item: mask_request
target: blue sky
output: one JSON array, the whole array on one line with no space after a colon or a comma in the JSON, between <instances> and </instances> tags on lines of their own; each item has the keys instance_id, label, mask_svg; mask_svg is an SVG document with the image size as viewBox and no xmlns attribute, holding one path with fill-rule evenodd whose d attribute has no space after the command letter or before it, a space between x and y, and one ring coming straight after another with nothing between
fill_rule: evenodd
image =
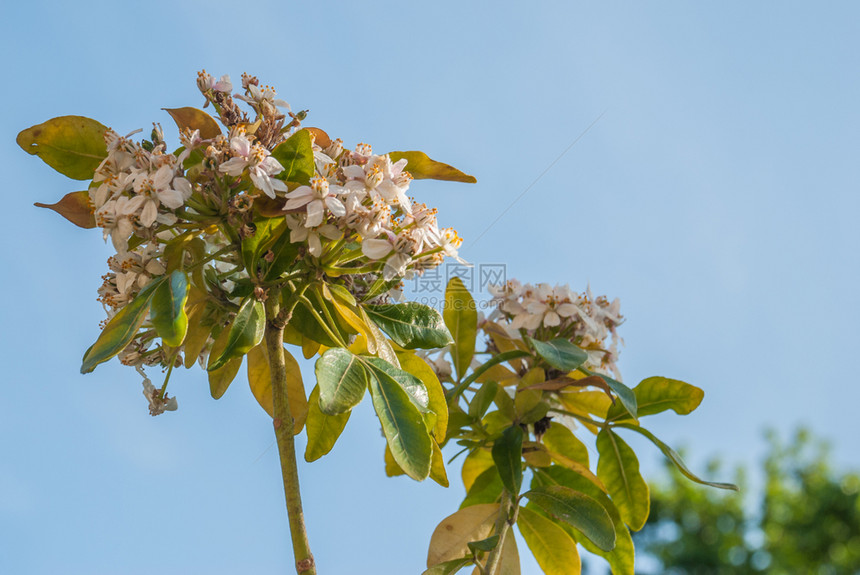
<instances>
[{"instance_id":1,"label":"blue sky","mask_svg":"<svg viewBox=\"0 0 860 575\"><path fill-rule=\"evenodd\" d=\"M509 278L564 283L621 298L625 322L621 367L628 384L654 374L683 379L706 390L703 406L685 419L668 414L653 421L652 430L672 444L688 446L694 465L717 453L731 462L755 463L762 457L764 426L786 431L803 422L834 443L837 464L860 468L856 408L860 395L851 360L859 346L860 242L860 82L857 4L780 2L700 4L543 2L535 6L507 2L357 3L256 2L253 6L216 2L5 2L0 9L0 43L9 81L1 97L0 154L6 201L0 261L3 270L0 355L5 367L0 408L0 573L283 573L292 564L271 425L239 378L221 401L211 400L202 371L185 371L171 381L181 410L154 419L148 415L137 375L113 362L84 377L78 373L81 355L97 335L103 312L94 298L110 252L96 232L79 230L31 202L54 201L78 186L16 148L14 136L26 127L66 113L93 117L123 133L171 120L160 108L202 104L194 83L197 69L238 77L245 70L274 85L294 109L311 109L308 121L351 144L368 141L378 150L421 149L478 177L478 185L415 182L411 190L419 200L438 206L440 223L456 227L465 239L462 255L474 263L505 263ZM322 573L420 573L432 527L460 502L462 490L383 477L383 436L365 402L330 456L300 469L311 542ZM599 116L599 121L495 224L490 225ZM660 469L657 451L631 439L652 477ZM539 573L533 562L524 562L524 574Z\"/></svg>"}]
</instances>

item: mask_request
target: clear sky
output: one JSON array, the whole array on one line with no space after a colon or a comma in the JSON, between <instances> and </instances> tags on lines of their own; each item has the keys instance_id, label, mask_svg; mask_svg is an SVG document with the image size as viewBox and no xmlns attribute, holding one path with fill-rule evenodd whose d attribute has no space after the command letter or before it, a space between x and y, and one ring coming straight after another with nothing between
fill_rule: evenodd
<instances>
[{"instance_id":1,"label":"clear sky","mask_svg":"<svg viewBox=\"0 0 860 575\"><path fill-rule=\"evenodd\" d=\"M136 374L113 361L85 377L79 374L80 356L95 338L104 312L94 298L110 252L96 232L77 229L32 201L54 201L80 184L58 175L14 144L18 131L57 115L89 115L121 133L171 121L161 107L201 106L195 71L257 75L297 109L311 109L307 125L318 125L348 143L370 142L376 150L421 149L478 177L478 185L414 182L411 193L439 209L439 223L456 227L465 239L462 255L474 263L505 263L509 278L563 283L620 298L626 318L621 368L630 385L651 374L678 378L705 388L703 407L684 419L671 414L654 419L652 429L671 444L688 446L693 465L716 453L733 462L755 463L762 457L764 426L786 431L803 422L834 443L839 466L860 467L857 359L860 281L860 59L857 3L739 2L704 3L632 2L273 2L30 2L0 4L0 46L7 73L0 118L0 158L6 207L0 232L2 394L0 398L0 574L288 573L292 562L276 452L270 422L239 378L220 402L211 400L203 371L184 371L170 381L181 410L151 419ZM418 574L432 529L463 497L456 478L451 489L383 475L383 437L366 401L329 457L300 468L310 539L321 573ZM632 440L652 477L659 468L656 449ZM599 121L524 194L529 185L599 116ZM523 574L538 574L536 564L524 561Z\"/></svg>"}]
</instances>

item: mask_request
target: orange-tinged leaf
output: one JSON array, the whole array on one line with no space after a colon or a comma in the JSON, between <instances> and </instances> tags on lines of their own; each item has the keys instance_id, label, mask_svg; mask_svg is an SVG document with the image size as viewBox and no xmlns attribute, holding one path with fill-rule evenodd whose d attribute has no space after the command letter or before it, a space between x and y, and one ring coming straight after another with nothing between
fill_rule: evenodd
<instances>
[{"instance_id":1,"label":"orange-tinged leaf","mask_svg":"<svg viewBox=\"0 0 860 575\"><path fill-rule=\"evenodd\" d=\"M469 183L477 183L476 177L467 174L449 165L433 160L423 152L419 151L396 151L388 153L393 162L406 158L407 162L405 169L408 172L416 179L431 179Z\"/></svg>"},{"instance_id":2,"label":"orange-tinged leaf","mask_svg":"<svg viewBox=\"0 0 860 575\"><path fill-rule=\"evenodd\" d=\"M314 143L324 149L331 145L332 141L330 137L326 132L321 129L313 127L307 127L306 130L311 133L314 139Z\"/></svg>"},{"instance_id":3,"label":"orange-tinged leaf","mask_svg":"<svg viewBox=\"0 0 860 575\"><path fill-rule=\"evenodd\" d=\"M94 208L91 202L87 191L80 191L67 194L58 202L54 204L46 204L38 202L33 204L38 207L51 209L79 227L86 229L90 229L96 227L94 215Z\"/></svg>"},{"instance_id":4,"label":"orange-tinged leaf","mask_svg":"<svg viewBox=\"0 0 860 575\"><path fill-rule=\"evenodd\" d=\"M438 525L432 534L428 553L427 566L429 567L445 561L459 558L470 554L468 547L469 542L483 540L490 535L499 512L500 505L496 503L489 503L466 507L447 517Z\"/></svg>"},{"instance_id":5,"label":"orange-tinged leaf","mask_svg":"<svg viewBox=\"0 0 860 575\"><path fill-rule=\"evenodd\" d=\"M163 108L174 120L180 130L187 129L192 130L198 130L202 139L209 139L217 137L222 132L216 120L206 113L196 108L190 107L183 107L174 109Z\"/></svg>"},{"instance_id":6,"label":"orange-tinged leaf","mask_svg":"<svg viewBox=\"0 0 860 575\"><path fill-rule=\"evenodd\" d=\"M29 128L19 133L16 140L19 146L31 155L37 155L46 163L57 171L70 178L78 180L88 180L93 178L95 170L107 155L107 149L104 139L106 127L97 121L81 116L61 116Z\"/></svg>"}]
</instances>

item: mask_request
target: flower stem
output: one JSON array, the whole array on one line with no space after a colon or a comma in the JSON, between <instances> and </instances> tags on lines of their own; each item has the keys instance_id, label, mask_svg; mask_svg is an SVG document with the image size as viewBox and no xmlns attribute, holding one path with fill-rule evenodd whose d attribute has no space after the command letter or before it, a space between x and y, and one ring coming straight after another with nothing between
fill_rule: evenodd
<instances>
[{"instance_id":1,"label":"flower stem","mask_svg":"<svg viewBox=\"0 0 860 575\"><path fill-rule=\"evenodd\" d=\"M294 556L298 575L313 575L317 573L313 556L310 550L303 514L298 475L296 453L293 430L293 419L291 415L287 390L287 376L283 346L284 317L287 321L299 299L294 296L282 315L277 294L270 294L265 303L266 317L265 343L270 367L274 409L274 425L281 465Z\"/></svg>"}]
</instances>

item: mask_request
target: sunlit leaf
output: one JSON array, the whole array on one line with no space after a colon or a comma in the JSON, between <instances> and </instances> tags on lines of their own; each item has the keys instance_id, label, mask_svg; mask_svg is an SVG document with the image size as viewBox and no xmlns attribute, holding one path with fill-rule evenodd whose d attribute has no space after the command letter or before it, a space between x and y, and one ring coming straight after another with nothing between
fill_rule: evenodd
<instances>
[{"instance_id":1,"label":"sunlit leaf","mask_svg":"<svg viewBox=\"0 0 860 575\"><path fill-rule=\"evenodd\" d=\"M441 521L432 534L428 553L427 566L430 567L443 562L461 558L469 554L468 543L484 539L489 535L497 518L500 508L499 504L487 504L475 505L460 510Z\"/></svg>"},{"instance_id":2,"label":"sunlit leaf","mask_svg":"<svg viewBox=\"0 0 860 575\"><path fill-rule=\"evenodd\" d=\"M613 575L634 575L634 548L632 538L617 509L607 495L593 483L586 478L567 469L558 466L537 470L533 479L532 486L541 485L545 486L556 485L562 485L584 493L599 502L607 512L612 520L615 528L616 538L615 548L610 551L603 551L586 538L578 536L578 531L574 535L578 541L588 550L606 559L610 565Z\"/></svg>"},{"instance_id":3,"label":"sunlit leaf","mask_svg":"<svg viewBox=\"0 0 860 575\"><path fill-rule=\"evenodd\" d=\"M454 341L451 355L459 380L463 379L474 354L477 329L477 308L473 299L460 278L452 277L447 286L445 296L445 306L443 312L444 321Z\"/></svg>"},{"instance_id":4,"label":"sunlit leaf","mask_svg":"<svg viewBox=\"0 0 860 575\"><path fill-rule=\"evenodd\" d=\"M548 429L543 435L541 441L549 451L579 462L588 468L589 462L589 454L586 446L574 435L572 431L563 425L553 422Z\"/></svg>"},{"instance_id":5,"label":"sunlit leaf","mask_svg":"<svg viewBox=\"0 0 860 575\"><path fill-rule=\"evenodd\" d=\"M268 413L270 417L274 418L274 409L271 382L271 373L268 358L268 354L265 344L262 343L247 353L247 373L250 387L253 395L262 408ZM307 418L309 407L299 365L295 358L286 350L284 350L287 386L287 393L290 413L293 419L293 435L299 434L302 429Z\"/></svg>"},{"instance_id":6,"label":"sunlit leaf","mask_svg":"<svg viewBox=\"0 0 860 575\"><path fill-rule=\"evenodd\" d=\"M361 401L369 381L369 373L361 360L349 351L343 348L332 348L324 352L317 361L315 365L315 370L317 381L320 391L320 408L326 415L335 415L351 409Z\"/></svg>"},{"instance_id":7,"label":"sunlit leaf","mask_svg":"<svg viewBox=\"0 0 860 575\"><path fill-rule=\"evenodd\" d=\"M210 395L215 399L220 399L226 391L240 370L244 356L240 355L226 361L223 366L217 369L208 371L208 380L210 387ZM223 353L230 338L230 333L228 329L222 329L212 346L209 357L218 356Z\"/></svg>"},{"instance_id":8,"label":"sunlit leaf","mask_svg":"<svg viewBox=\"0 0 860 575\"><path fill-rule=\"evenodd\" d=\"M638 416L638 408L636 395L631 389L624 384L606 375L594 373L584 368L579 369L592 376L596 375L603 379L612 391L616 394L622 405L634 419Z\"/></svg>"},{"instance_id":9,"label":"sunlit leaf","mask_svg":"<svg viewBox=\"0 0 860 575\"><path fill-rule=\"evenodd\" d=\"M159 336L165 344L171 347L177 347L182 344L188 330L188 317L186 313L185 306L188 296L188 281L184 272L174 271L169 275L168 280L164 282L155 290L151 304L150 315L151 321Z\"/></svg>"},{"instance_id":10,"label":"sunlit leaf","mask_svg":"<svg viewBox=\"0 0 860 575\"><path fill-rule=\"evenodd\" d=\"M125 348L132 340L138 332L144 321L154 293L159 286L166 280L166 275L146 285L131 302L127 304L109 321L96 341L86 352L83 358L81 369L81 373L90 373L98 365L112 358Z\"/></svg>"},{"instance_id":11,"label":"sunlit leaf","mask_svg":"<svg viewBox=\"0 0 860 575\"><path fill-rule=\"evenodd\" d=\"M209 371L217 370L233 358L241 357L262 341L265 328L265 314L262 303L249 296L241 305L228 329L228 336L222 352L216 355L213 349L207 369Z\"/></svg>"},{"instance_id":12,"label":"sunlit leaf","mask_svg":"<svg viewBox=\"0 0 860 575\"><path fill-rule=\"evenodd\" d=\"M550 486L546 487L537 487L527 492L524 496L550 514L574 527L601 549L608 551L614 548L616 538L614 526L608 514L602 505L594 499L583 493L564 486Z\"/></svg>"},{"instance_id":13,"label":"sunlit leaf","mask_svg":"<svg viewBox=\"0 0 860 575\"><path fill-rule=\"evenodd\" d=\"M172 117L180 131L184 129L192 130L199 130L199 134L202 139L211 139L216 137L221 134L221 130L217 121L208 114L201 110L191 107L183 107L174 109L163 108Z\"/></svg>"},{"instance_id":14,"label":"sunlit leaf","mask_svg":"<svg viewBox=\"0 0 860 575\"><path fill-rule=\"evenodd\" d=\"M399 304L377 305L366 305L365 309L372 320L400 346L406 349L434 349L443 347L452 342L451 336L439 312L428 306L415 302L410 302Z\"/></svg>"},{"instance_id":15,"label":"sunlit leaf","mask_svg":"<svg viewBox=\"0 0 860 575\"><path fill-rule=\"evenodd\" d=\"M597 475L606 486L612 499L624 520L636 532L643 527L649 514L650 502L649 488L639 471L639 462L634 452L623 440L610 430L604 429L598 435L596 443L599 454L597 469Z\"/></svg>"},{"instance_id":16,"label":"sunlit leaf","mask_svg":"<svg viewBox=\"0 0 860 575\"><path fill-rule=\"evenodd\" d=\"M464 460L461 472L461 477L465 490L468 492L478 476L488 469L494 466L492 455L490 449L476 449L467 456Z\"/></svg>"},{"instance_id":17,"label":"sunlit leaf","mask_svg":"<svg viewBox=\"0 0 860 575\"><path fill-rule=\"evenodd\" d=\"M410 396L394 377L389 376L379 369L374 369L370 381L373 404L394 459L409 476L420 481L429 476L432 456L432 441L427 430L421 413Z\"/></svg>"},{"instance_id":18,"label":"sunlit leaf","mask_svg":"<svg viewBox=\"0 0 860 575\"><path fill-rule=\"evenodd\" d=\"M319 407L319 387L315 386L308 400L308 413L306 421L307 435L308 439L304 457L306 461L311 462L316 460L330 452L343 430L352 412L348 411L332 416L322 413Z\"/></svg>"},{"instance_id":19,"label":"sunlit leaf","mask_svg":"<svg viewBox=\"0 0 860 575\"><path fill-rule=\"evenodd\" d=\"M637 402L637 417L641 417L656 414L670 409L681 415L687 415L698 407L704 396L703 390L682 381L661 377L649 377L641 382L633 389ZM606 416L610 421L623 419L628 416L622 406L614 405Z\"/></svg>"},{"instance_id":20,"label":"sunlit leaf","mask_svg":"<svg viewBox=\"0 0 860 575\"><path fill-rule=\"evenodd\" d=\"M500 477L504 485L513 496L518 496L522 482L522 461L523 431L518 425L507 428L495 442L492 448L493 460L499 472Z\"/></svg>"},{"instance_id":21,"label":"sunlit leaf","mask_svg":"<svg viewBox=\"0 0 860 575\"><path fill-rule=\"evenodd\" d=\"M60 173L75 180L88 180L93 178L95 170L107 155L107 150L104 135L107 128L97 121L81 116L61 116L22 131L17 136L17 144L31 155L37 155L46 163Z\"/></svg>"},{"instance_id":22,"label":"sunlit leaf","mask_svg":"<svg viewBox=\"0 0 860 575\"><path fill-rule=\"evenodd\" d=\"M436 441L432 441L432 450L431 467L429 477L438 484L444 487L449 487L449 481L447 476L447 472L444 461L444 457L440 448Z\"/></svg>"},{"instance_id":23,"label":"sunlit leaf","mask_svg":"<svg viewBox=\"0 0 860 575\"><path fill-rule=\"evenodd\" d=\"M415 179L431 179L469 183L477 183L476 177L467 174L449 165L433 160L423 152L419 151L396 151L388 153L393 163L403 158L407 159L407 164L405 168Z\"/></svg>"},{"instance_id":24,"label":"sunlit leaf","mask_svg":"<svg viewBox=\"0 0 860 575\"><path fill-rule=\"evenodd\" d=\"M692 473L683 461L678 453L659 439L648 430L633 424L619 423L613 426L632 430L639 433L647 438L658 447L661 451L678 469L684 476L693 481L700 484L722 489L738 491L738 487L732 483L710 482L702 479Z\"/></svg>"},{"instance_id":25,"label":"sunlit leaf","mask_svg":"<svg viewBox=\"0 0 860 575\"><path fill-rule=\"evenodd\" d=\"M286 181L297 182L301 184L308 184L315 171L315 166L310 132L304 129L298 131L274 148L271 155L283 166L284 170L275 177Z\"/></svg>"},{"instance_id":26,"label":"sunlit leaf","mask_svg":"<svg viewBox=\"0 0 860 575\"><path fill-rule=\"evenodd\" d=\"M517 525L523 538L534 555L545 575L578 575L581 571L581 564L575 541L570 536L567 532L551 520L525 507L519 507Z\"/></svg>"},{"instance_id":27,"label":"sunlit leaf","mask_svg":"<svg viewBox=\"0 0 860 575\"><path fill-rule=\"evenodd\" d=\"M184 364L186 368L191 368L198 360L216 323L216 312L204 302L195 306L189 315L188 324L188 328L183 345L184 355Z\"/></svg>"},{"instance_id":28,"label":"sunlit leaf","mask_svg":"<svg viewBox=\"0 0 860 575\"><path fill-rule=\"evenodd\" d=\"M243 238L241 246L241 251L244 265L250 276L257 276L259 258L269 250L287 229L285 218L264 218L254 221L255 232L253 235Z\"/></svg>"},{"instance_id":29,"label":"sunlit leaf","mask_svg":"<svg viewBox=\"0 0 860 575\"><path fill-rule=\"evenodd\" d=\"M505 487L500 476L497 468L493 465L482 472L474 481L468 489L466 496L459 507L464 508L475 505L498 502Z\"/></svg>"},{"instance_id":30,"label":"sunlit leaf","mask_svg":"<svg viewBox=\"0 0 860 575\"><path fill-rule=\"evenodd\" d=\"M94 208L91 202L87 191L79 191L66 194L59 202L52 204L47 204L38 202L34 203L35 206L43 208L51 209L79 227L86 229L96 228L96 223L94 215Z\"/></svg>"},{"instance_id":31,"label":"sunlit leaf","mask_svg":"<svg viewBox=\"0 0 860 575\"><path fill-rule=\"evenodd\" d=\"M332 143L331 139L327 133L323 130L319 128L313 127L307 127L303 129L308 131L313 137L313 143L314 143L324 149L329 147Z\"/></svg>"},{"instance_id":32,"label":"sunlit leaf","mask_svg":"<svg viewBox=\"0 0 860 575\"><path fill-rule=\"evenodd\" d=\"M401 367L405 371L418 378L424 385L428 394L428 408L436 414L436 423L432 431L437 443L443 443L446 438L449 415L443 387L434 371L425 360L412 353L397 354Z\"/></svg>"}]
</instances>

